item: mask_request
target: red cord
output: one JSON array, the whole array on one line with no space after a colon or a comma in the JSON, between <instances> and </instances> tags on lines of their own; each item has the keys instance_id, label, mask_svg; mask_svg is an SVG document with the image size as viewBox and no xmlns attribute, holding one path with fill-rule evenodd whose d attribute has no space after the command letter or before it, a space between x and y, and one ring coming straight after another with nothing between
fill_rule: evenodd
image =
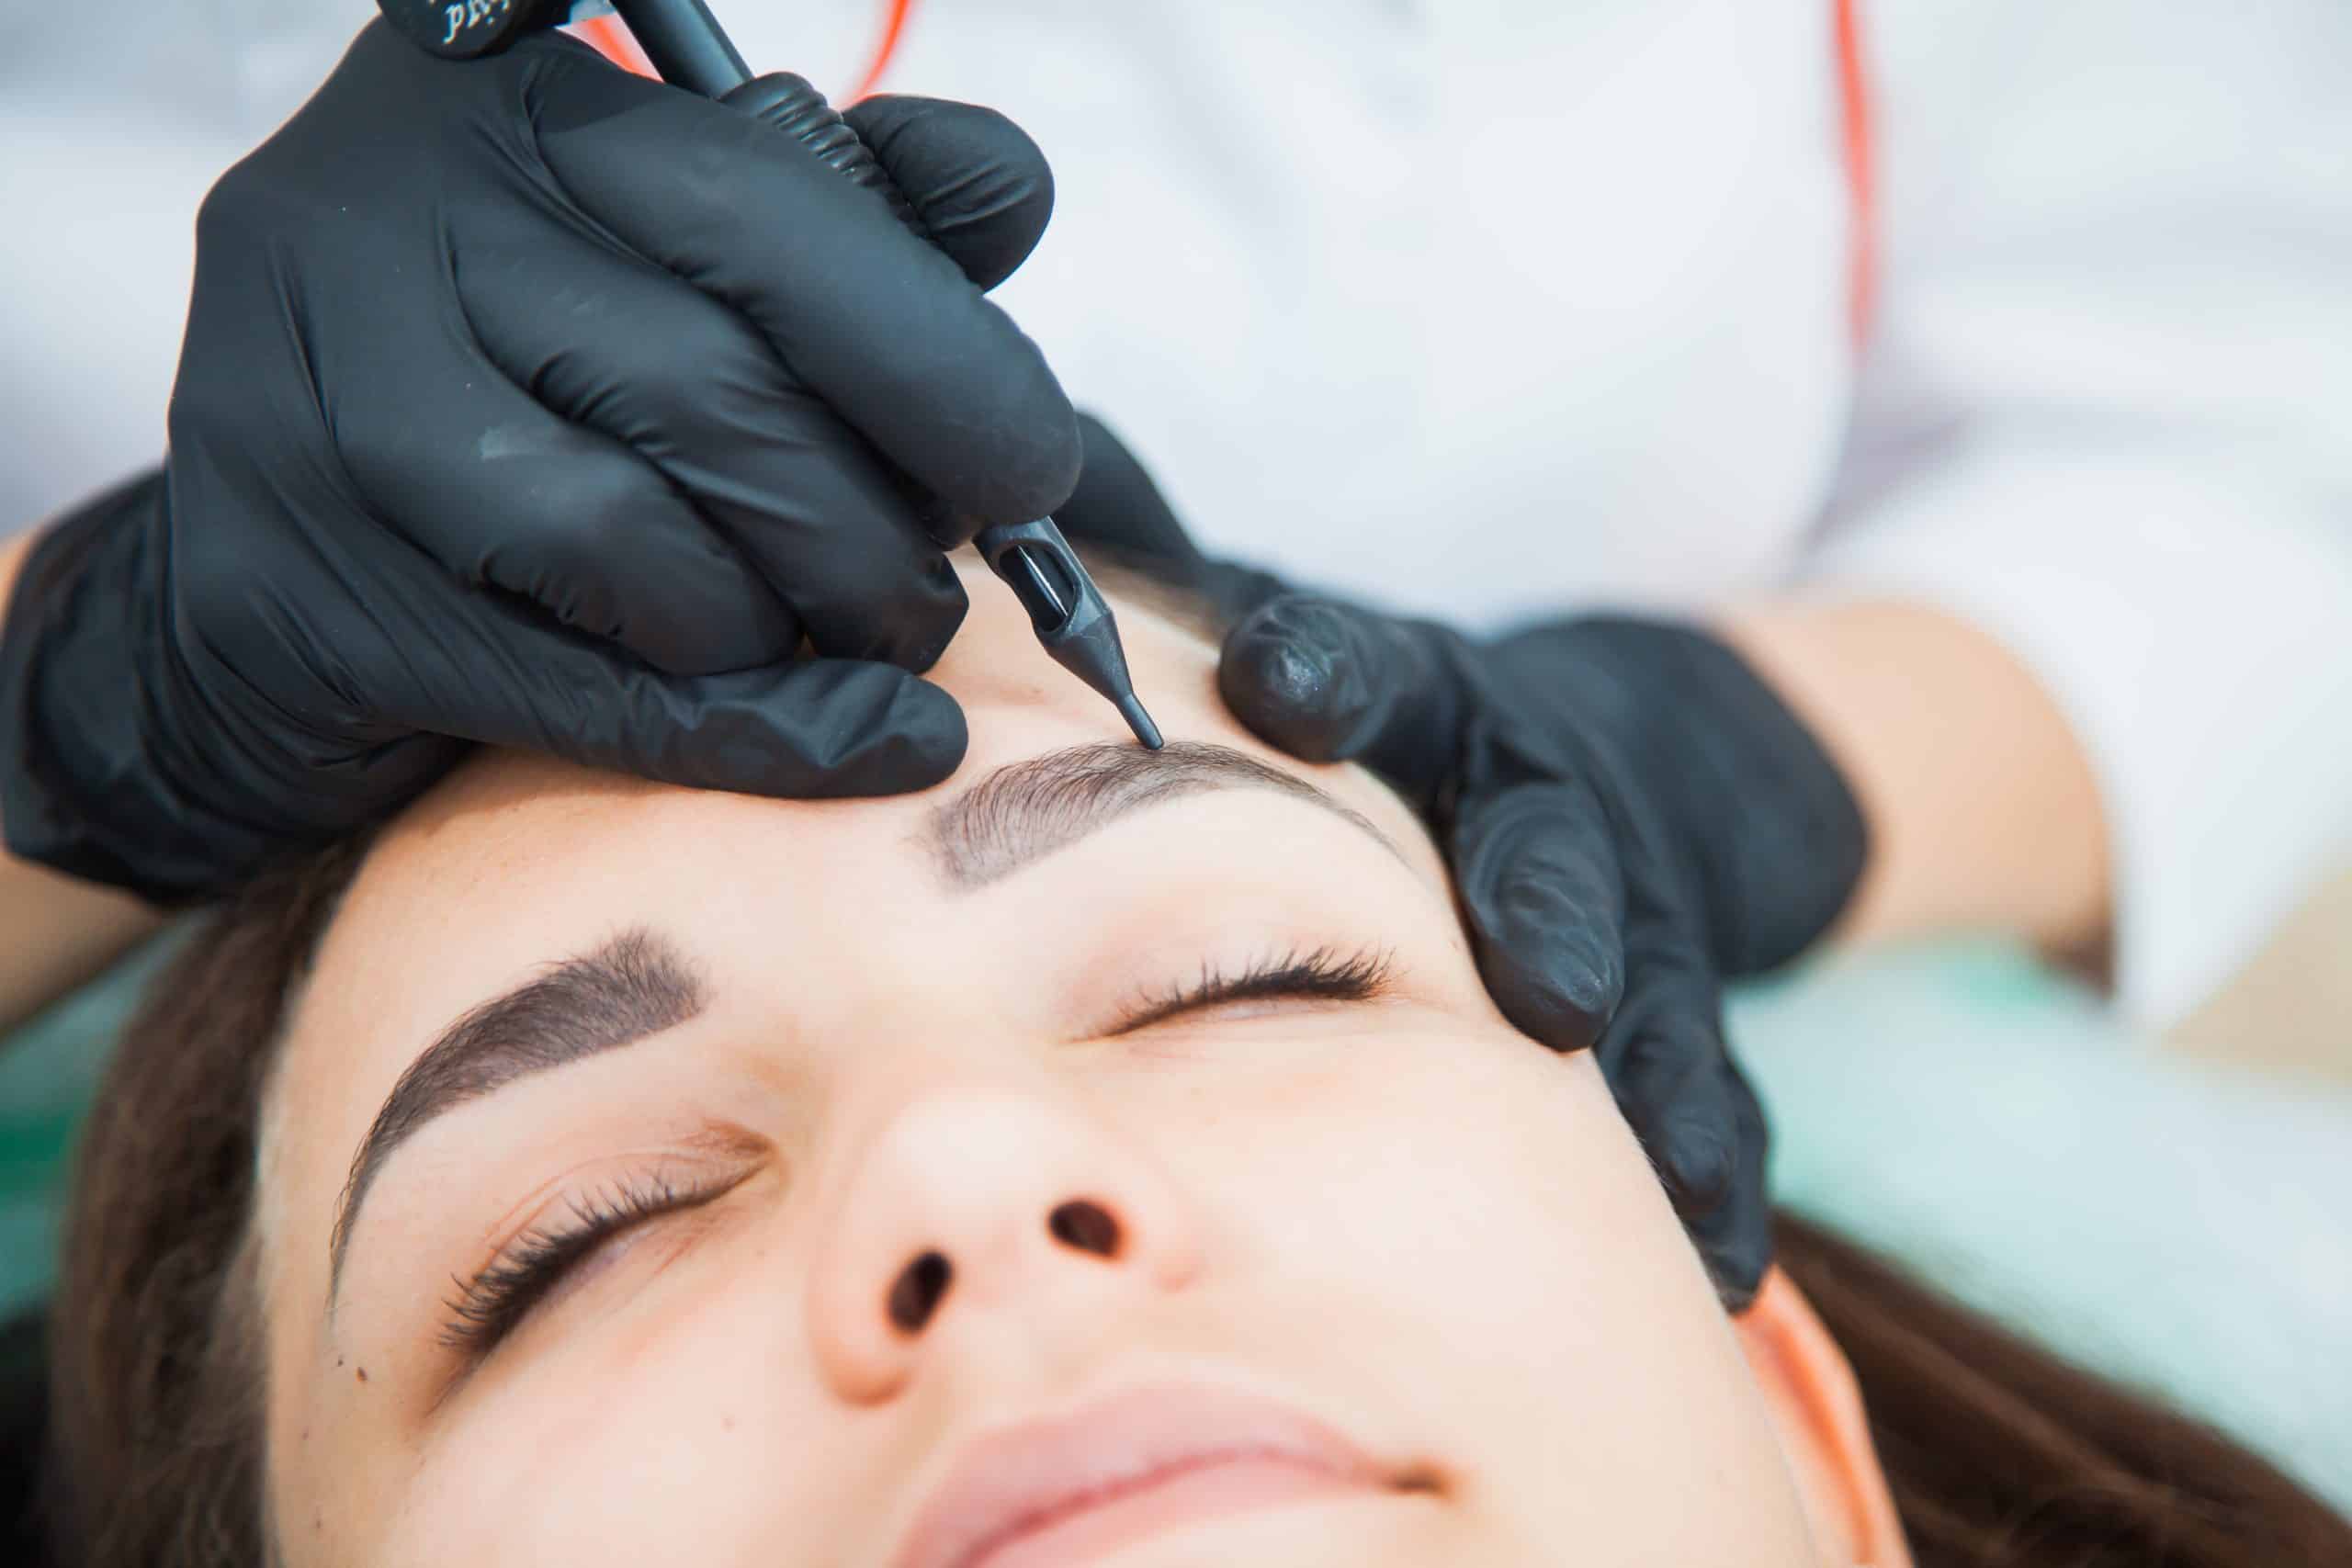
<instances>
[{"instance_id":1,"label":"red cord","mask_svg":"<svg viewBox=\"0 0 2352 1568\"><path fill-rule=\"evenodd\" d=\"M912 0L888 0L888 6L882 34L872 60L856 89L846 101L853 104L871 95L891 63L912 6Z\"/></svg>"},{"instance_id":2,"label":"red cord","mask_svg":"<svg viewBox=\"0 0 2352 1568\"><path fill-rule=\"evenodd\" d=\"M574 30L615 65L641 76L653 77L652 69L626 27L614 16L598 16L576 24Z\"/></svg>"},{"instance_id":3,"label":"red cord","mask_svg":"<svg viewBox=\"0 0 2352 1568\"><path fill-rule=\"evenodd\" d=\"M1880 261L1874 134L1871 102L1857 0L1835 0L1834 29L1843 120L1845 152L1851 208L1849 324L1857 346L1866 339L1874 311Z\"/></svg>"},{"instance_id":4,"label":"red cord","mask_svg":"<svg viewBox=\"0 0 2352 1568\"><path fill-rule=\"evenodd\" d=\"M578 24L576 30L612 62L640 75L652 76L651 68L626 28L613 16L601 16ZM842 103L852 104L870 96L892 62L912 7L912 0L888 0L880 41L856 88Z\"/></svg>"}]
</instances>

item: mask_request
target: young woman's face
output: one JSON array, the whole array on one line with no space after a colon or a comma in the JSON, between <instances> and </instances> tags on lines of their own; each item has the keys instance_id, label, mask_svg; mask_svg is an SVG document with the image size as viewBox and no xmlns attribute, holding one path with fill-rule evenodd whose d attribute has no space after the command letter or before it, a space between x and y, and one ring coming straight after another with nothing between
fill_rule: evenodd
<instances>
[{"instance_id":1,"label":"young woman's face","mask_svg":"<svg viewBox=\"0 0 2352 1568\"><path fill-rule=\"evenodd\" d=\"M801 805L659 788L515 758L485 761L409 815L371 858L324 945L273 1091L261 1213L269 1322L269 1483L276 1529L293 1563L681 1563L931 1568L1209 1564L1812 1563L1816 1554L1752 1381L1706 1280L1589 1056L1556 1057L1511 1032L1484 997L1437 859L1408 814L1366 775L1280 759L1234 727L1214 697L1211 649L1136 606L1121 611L1138 687L1181 754L1145 758L1105 705L1046 661L1001 589L978 581L971 623L938 673L970 715L970 758L949 784L917 798Z\"/></svg>"}]
</instances>

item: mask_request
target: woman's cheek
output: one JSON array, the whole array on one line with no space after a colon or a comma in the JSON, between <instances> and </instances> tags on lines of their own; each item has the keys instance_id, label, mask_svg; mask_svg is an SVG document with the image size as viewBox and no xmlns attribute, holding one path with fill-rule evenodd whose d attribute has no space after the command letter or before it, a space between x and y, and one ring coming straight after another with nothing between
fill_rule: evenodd
<instances>
[{"instance_id":1,"label":"woman's cheek","mask_svg":"<svg viewBox=\"0 0 2352 1568\"><path fill-rule=\"evenodd\" d=\"M841 1416L814 1381L790 1271L798 1266L774 1248L733 1254L723 1270L696 1270L692 1296L621 1325L481 1403L428 1459L401 1526L410 1538L386 1561L614 1563L745 1561L756 1545L841 1514L835 1493L852 1472L839 1448Z\"/></svg>"},{"instance_id":2,"label":"woman's cheek","mask_svg":"<svg viewBox=\"0 0 2352 1568\"><path fill-rule=\"evenodd\" d=\"M1384 1032L1346 1040L1263 1042L1241 1062L1227 1058L1245 1043L1222 1039L1216 1060L1165 1075L1154 1089L1152 1142L1272 1259L1336 1280L1352 1277L1393 1296L1467 1278L1519 1286L1482 1305L1465 1299L1460 1309L1483 1314L1557 1282L1559 1248L1528 1244L1530 1236L1563 1237L1600 1220L1598 1201L1578 1191L1598 1172L1626 1164L1631 1141L1594 1072L1502 1031L1465 1032ZM1646 1180L1646 1167L1634 1148L1629 1160Z\"/></svg>"}]
</instances>

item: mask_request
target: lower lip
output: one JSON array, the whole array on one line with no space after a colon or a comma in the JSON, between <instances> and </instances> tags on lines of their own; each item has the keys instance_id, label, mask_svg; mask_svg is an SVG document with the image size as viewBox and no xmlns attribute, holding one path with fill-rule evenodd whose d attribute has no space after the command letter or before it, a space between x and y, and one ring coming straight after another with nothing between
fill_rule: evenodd
<instances>
[{"instance_id":1,"label":"lower lip","mask_svg":"<svg viewBox=\"0 0 2352 1568\"><path fill-rule=\"evenodd\" d=\"M1209 1520L1305 1501L1371 1492L1366 1483L1294 1459L1258 1456L1218 1461L1181 1470L1098 1502L1081 1505L1064 1517L1023 1533L969 1562L967 1568L1069 1568L1098 1560L1143 1540Z\"/></svg>"}]
</instances>

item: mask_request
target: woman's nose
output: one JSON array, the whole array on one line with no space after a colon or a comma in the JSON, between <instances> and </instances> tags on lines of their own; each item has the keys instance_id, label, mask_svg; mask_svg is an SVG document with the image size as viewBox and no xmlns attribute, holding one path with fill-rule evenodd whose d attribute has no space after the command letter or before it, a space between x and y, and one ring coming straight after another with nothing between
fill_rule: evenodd
<instances>
[{"instance_id":1,"label":"woman's nose","mask_svg":"<svg viewBox=\"0 0 2352 1568\"><path fill-rule=\"evenodd\" d=\"M861 1153L819 1235L811 1279L808 1319L816 1359L837 1393L858 1404L886 1400L900 1391L958 1321L995 1314L1013 1332L1045 1334L1085 1328L1089 1317L1185 1284L1201 1266L1197 1229L1187 1204L1147 1158L1049 1096L995 1089L929 1091L898 1107Z\"/></svg>"}]
</instances>

